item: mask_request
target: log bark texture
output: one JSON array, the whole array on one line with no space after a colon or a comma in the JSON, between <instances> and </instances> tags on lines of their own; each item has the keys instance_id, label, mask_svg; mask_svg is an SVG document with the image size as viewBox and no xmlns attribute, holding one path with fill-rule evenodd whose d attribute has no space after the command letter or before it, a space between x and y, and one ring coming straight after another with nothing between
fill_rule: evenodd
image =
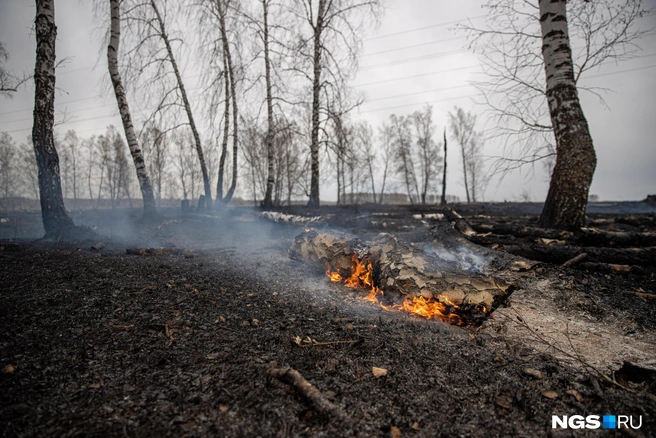
<instances>
[{"instance_id":1,"label":"log bark texture","mask_svg":"<svg viewBox=\"0 0 656 438\"><path fill-rule=\"evenodd\" d=\"M338 272L343 278L348 278L354 270L355 264L353 254L361 261L368 260L372 262L374 284L386 293L391 292L412 298L420 296L458 305L484 305L488 311L496 307L510 295L515 287L504 281L484 273L489 262L485 249L477 252L456 241L447 246L437 245L430 241L420 244L406 243L387 233L381 233L370 242L364 243L347 235L331 232L309 231L298 236L289 251L290 258L307 263L321 269L329 268L333 272Z\"/></svg>"}]
</instances>

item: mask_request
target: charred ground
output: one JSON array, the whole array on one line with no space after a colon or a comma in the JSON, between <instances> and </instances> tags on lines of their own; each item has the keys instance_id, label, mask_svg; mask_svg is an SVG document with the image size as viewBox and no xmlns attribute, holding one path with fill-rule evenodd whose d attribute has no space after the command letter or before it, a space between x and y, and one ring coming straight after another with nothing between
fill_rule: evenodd
<instances>
[{"instance_id":1,"label":"charred ground","mask_svg":"<svg viewBox=\"0 0 656 438\"><path fill-rule=\"evenodd\" d=\"M0 246L0 365L6 372L0 374L0 428L3 436L388 436L397 427L404 436L535 436L552 434L551 415L604 414L643 415L642 433L647 436L656 432L656 402L653 376L642 383L629 382L630 393L548 347L525 341L504 325L503 312L513 311L513 299L499 317L474 332L376 308L361 299L366 293L330 284L325 277L287 258L287 249L302 226L273 224L255 218L251 209L232 209L221 217L171 214L155 224L140 225L133 211L119 216L79 213L77 220L96 227L105 248L91 250L96 241L71 243L34 241L27 238L38 233L38 215L12 216L3 231L5 239ZM654 266L644 266L638 272L609 274L542 264L524 274L527 285L548 282L551 293L538 297L539 292L526 286L517 301L541 300L569 318L590 318L599 326L611 325L629 338L647 339L656 329L656 301L623 293L632 291L655 292ZM368 237L384 230L409 237L431 223L430 212L401 208L325 209L319 213L328 219L322 224ZM294 389L267 376L266 369L284 366L295 368L353 419L344 423L318 415ZM484 213L493 220L533 223L531 208L501 205L462 210L472 220ZM631 211L619 214L591 213L591 219L635 217L638 221L608 221L608 229L655 231L654 214ZM163 255L127 255L126 247L176 247ZM373 377L373 366L388 369L387 377ZM309 345L305 339L337 344ZM526 372L527 368L540 371L541 379Z\"/></svg>"}]
</instances>

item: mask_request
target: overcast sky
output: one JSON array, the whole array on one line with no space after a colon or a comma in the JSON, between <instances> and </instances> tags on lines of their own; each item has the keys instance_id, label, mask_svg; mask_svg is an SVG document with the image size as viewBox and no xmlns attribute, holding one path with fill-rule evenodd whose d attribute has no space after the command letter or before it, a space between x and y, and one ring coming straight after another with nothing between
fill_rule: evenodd
<instances>
[{"instance_id":1,"label":"overcast sky","mask_svg":"<svg viewBox=\"0 0 656 438\"><path fill-rule=\"evenodd\" d=\"M433 116L440 138L449 112L457 105L480 115L481 127L486 123L484 108L475 105L473 97L477 92L468 81L481 78L478 57L464 48L466 40L452 30L456 22L466 20L483 25L482 0L460 2L425 0L389 0L379 27L369 31L365 37L359 71L352 84L368 98L359 112L376 128L392 114L409 114L429 103L433 105ZM604 107L595 96L581 93L582 105L590 127L598 159L598 163L591 190L603 200L640 200L656 191L656 35L652 33L640 41L641 51L636 58L616 64L607 64L589 73L583 84L613 90L604 97L609 108ZM105 51L100 45L105 28L95 28L90 2L74 0L56 0L56 17L58 28L57 59L70 58L69 62L57 72L57 85L60 90L56 98L57 120L64 110L71 120L57 128L61 133L74 128L81 137L104 133L108 124L121 125L113 96L101 91L100 81L107 75ZM35 7L33 2L25 0L0 0L0 38L11 55L7 67L17 72L33 72L35 41L32 29ZM537 165L532 173L529 169L509 175L502 182L492 181L485 193L485 200L517 200L523 192L529 192L533 201L544 201L549 183L541 165ZM13 99L0 98L0 131L8 132L18 141L24 141L31 129L33 90L31 86L18 92ZM451 148L448 163L448 193L464 198L461 165L455 150ZM501 154L501 145L487 141L484 152L488 157ZM640 20L641 27L648 29L656 27L656 14ZM334 187L322 187L322 200L336 199ZM648 5L654 7L656 0L649 0Z\"/></svg>"}]
</instances>

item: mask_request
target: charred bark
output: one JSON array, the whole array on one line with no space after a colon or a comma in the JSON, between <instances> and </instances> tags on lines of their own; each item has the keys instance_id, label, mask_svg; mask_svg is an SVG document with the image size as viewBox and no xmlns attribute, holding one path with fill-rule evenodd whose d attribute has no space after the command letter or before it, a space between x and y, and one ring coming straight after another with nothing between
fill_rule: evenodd
<instances>
[{"instance_id":1,"label":"charred bark","mask_svg":"<svg viewBox=\"0 0 656 438\"><path fill-rule=\"evenodd\" d=\"M656 247L644 248L615 248L593 247L584 247L554 244L550 245L541 244L518 245L506 245L502 247L504 251L522 257L538 261L560 264L564 263L569 260L582 253L587 253L589 262L612 264L651 266L656 266Z\"/></svg>"},{"instance_id":2,"label":"charred bark","mask_svg":"<svg viewBox=\"0 0 656 438\"><path fill-rule=\"evenodd\" d=\"M55 58L55 47L57 31L55 20L54 0L36 0L36 9L35 28L37 45L34 77L35 89L35 101L33 113L33 120L32 137L38 169L38 178L42 218L46 238L60 238L76 231L72 220L66 211L62 194L58 153L55 147L53 130L54 122Z\"/></svg>"},{"instance_id":3,"label":"charred bark","mask_svg":"<svg viewBox=\"0 0 656 438\"><path fill-rule=\"evenodd\" d=\"M508 236L564 240L571 244L587 246L622 247L643 247L656 246L656 233L650 232L638 233L640 232L623 232L607 231L594 228L583 228L574 232L523 226L515 226L507 224L481 224L479 225L472 225L473 231L481 233L492 233L501 236L488 236L492 237Z\"/></svg>"},{"instance_id":4,"label":"charred bark","mask_svg":"<svg viewBox=\"0 0 656 438\"><path fill-rule=\"evenodd\" d=\"M118 106L126 138L134 164L142 195L144 210L144 217L151 218L156 215L156 206L152 184L147 174L143 154L139 146L132 121L129 107L118 66L118 53L120 42L120 0L110 0L111 22L111 32L110 41L107 49L108 67Z\"/></svg>"},{"instance_id":5,"label":"charred bark","mask_svg":"<svg viewBox=\"0 0 656 438\"><path fill-rule=\"evenodd\" d=\"M546 78L546 93L556 141L556 163L554 168L546 201L539 222L541 227L571 230L582 228L585 224L585 212L589 190L596 165L596 156L588 125L579 101L574 75L567 20L565 0L539 0L540 21L543 41L542 52L544 61Z\"/></svg>"},{"instance_id":6,"label":"charred bark","mask_svg":"<svg viewBox=\"0 0 656 438\"><path fill-rule=\"evenodd\" d=\"M375 237L371 242L364 244L359 240L343 234L311 231L298 236L289 251L290 258L307 263L320 269L328 269L344 278L351 276L357 264L353 254L362 263L371 262L374 284L385 293L397 294L408 298L421 297L454 304L460 306L478 307L488 313L506 299L514 291L514 286L494 277L483 274L484 267L473 263L465 268L458 259L458 255L448 250L442 243L434 244L430 243L421 245L402 242L390 234L382 233ZM450 242L462 251L472 253L469 248L464 248L458 241ZM481 259L485 257L484 252L480 252Z\"/></svg>"}]
</instances>

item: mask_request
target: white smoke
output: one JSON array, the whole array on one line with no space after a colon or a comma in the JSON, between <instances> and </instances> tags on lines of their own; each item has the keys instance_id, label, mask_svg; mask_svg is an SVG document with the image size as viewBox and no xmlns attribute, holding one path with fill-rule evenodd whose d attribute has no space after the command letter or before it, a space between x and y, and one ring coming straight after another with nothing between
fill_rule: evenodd
<instances>
[{"instance_id":1,"label":"white smoke","mask_svg":"<svg viewBox=\"0 0 656 438\"><path fill-rule=\"evenodd\" d=\"M468 248L461 246L456 249L447 248L442 245L428 245L425 249L426 252L433 255L450 264L455 265L454 268L476 274L484 274L489 263L490 262L483 257L474 253Z\"/></svg>"}]
</instances>

